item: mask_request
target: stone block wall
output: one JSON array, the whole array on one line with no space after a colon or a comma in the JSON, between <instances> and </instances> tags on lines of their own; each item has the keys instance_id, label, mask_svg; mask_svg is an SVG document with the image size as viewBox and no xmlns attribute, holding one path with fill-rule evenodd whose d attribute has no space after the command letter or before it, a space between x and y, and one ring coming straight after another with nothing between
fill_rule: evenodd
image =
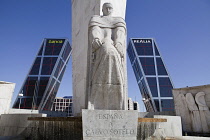
<instances>
[{"instance_id":1,"label":"stone block wall","mask_svg":"<svg viewBox=\"0 0 210 140\"><path fill-rule=\"evenodd\" d=\"M177 116L181 116L182 122L183 131L187 133L191 133L193 132L195 136L196 134L194 133L201 133L205 134L206 133L210 133L210 85L205 85L201 86L198 86L181 88L173 89L174 102L175 106L175 111Z\"/></svg>"}]
</instances>

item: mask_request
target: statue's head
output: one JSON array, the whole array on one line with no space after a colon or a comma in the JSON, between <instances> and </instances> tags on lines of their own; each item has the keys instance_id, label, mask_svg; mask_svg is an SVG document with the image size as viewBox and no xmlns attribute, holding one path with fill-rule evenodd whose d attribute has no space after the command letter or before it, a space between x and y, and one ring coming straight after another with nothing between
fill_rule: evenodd
<instances>
[{"instance_id":1,"label":"statue's head","mask_svg":"<svg viewBox=\"0 0 210 140\"><path fill-rule=\"evenodd\" d=\"M102 8L103 16L111 16L113 12L113 5L110 3L104 3Z\"/></svg>"}]
</instances>

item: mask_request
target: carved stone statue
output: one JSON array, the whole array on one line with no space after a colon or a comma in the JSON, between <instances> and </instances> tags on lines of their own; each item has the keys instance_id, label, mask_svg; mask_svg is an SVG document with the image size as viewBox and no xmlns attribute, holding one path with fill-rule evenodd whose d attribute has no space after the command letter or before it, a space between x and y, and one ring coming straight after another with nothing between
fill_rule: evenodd
<instances>
[{"instance_id":1,"label":"carved stone statue","mask_svg":"<svg viewBox=\"0 0 210 140\"><path fill-rule=\"evenodd\" d=\"M183 125L183 129L188 132L191 132L192 130L191 122L192 122L189 109L188 108L188 107L185 96L183 95L185 94L176 94L178 95L174 97L176 101L177 101L179 102L175 102L175 106L177 106L179 108L176 113L177 113L177 115L181 116Z\"/></svg>"},{"instance_id":2,"label":"carved stone statue","mask_svg":"<svg viewBox=\"0 0 210 140\"><path fill-rule=\"evenodd\" d=\"M96 15L92 17L89 23L89 56L88 74L89 78L87 83L88 91L88 109L99 109L116 110L120 110L124 109L125 99L125 82L126 84L125 77L125 67L126 69L125 63L126 49L125 45L126 37L126 24L123 18L117 17L112 17L113 7L111 3L105 3L102 8L103 16L98 16Z\"/></svg>"},{"instance_id":3,"label":"carved stone statue","mask_svg":"<svg viewBox=\"0 0 210 140\"><path fill-rule=\"evenodd\" d=\"M202 127L204 133L209 133L210 131L209 126L210 128L210 112L208 107L207 106L205 99L205 93L203 92L198 92L195 97L196 102L198 105L199 110L201 119L201 123Z\"/></svg>"},{"instance_id":4,"label":"carved stone statue","mask_svg":"<svg viewBox=\"0 0 210 140\"><path fill-rule=\"evenodd\" d=\"M195 100L192 94L191 93L187 93L186 96L186 100L188 107L189 108L192 121L192 124L194 132L202 132L202 128L201 123L199 111L197 105L195 104Z\"/></svg>"}]
</instances>

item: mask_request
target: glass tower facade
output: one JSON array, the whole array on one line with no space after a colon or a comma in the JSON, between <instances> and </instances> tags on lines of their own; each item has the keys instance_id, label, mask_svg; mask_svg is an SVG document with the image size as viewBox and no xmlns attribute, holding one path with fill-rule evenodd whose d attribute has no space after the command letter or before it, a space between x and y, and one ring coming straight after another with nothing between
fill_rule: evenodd
<instances>
[{"instance_id":1,"label":"glass tower facade","mask_svg":"<svg viewBox=\"0 0 210 140\"><path fill-rule=\"evenodd\" d=\"M174 110L174 106L172 93L173 85L170 78L166 68L161 57L158 47L154 39L150 38L131 38L127 50L136 78L140 91L141 92L143 101L148 112L167 111L172 111Z\"/></svg>"},{"instance_id":2,"label":"glass tower facade","mask_svg":"<svg viewBox=\"0 0 210 140\"><path fill-rule=\"evenodd\" d=\"M63 76L68 62L71 54L72 49L68 40L66 39L44 39L41 46L39 51L28 74L20 91L21 94L18 95L14 103L13 108L30 109L47 110L51 110L54 101Z\"/></svg>"}]
</instances>

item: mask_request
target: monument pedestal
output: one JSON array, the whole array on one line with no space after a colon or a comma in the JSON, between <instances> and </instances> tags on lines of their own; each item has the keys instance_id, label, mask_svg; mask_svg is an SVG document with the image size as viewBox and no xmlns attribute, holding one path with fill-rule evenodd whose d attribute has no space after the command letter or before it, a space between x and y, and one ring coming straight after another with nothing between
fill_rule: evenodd
<instances>
[{"instance_id":1,"label":"monument pedestal","mask_svg":"<svg viewBox=\"0 0 210 140\"><path fill-rule=\"evenodd\" d=\"M89 110L83 109L82 112L82 118L83 136L83 140L136 140L137 138L137 133L138 117L138 113L137 111L117 110Z\"/></svg>"}]
</instances>

